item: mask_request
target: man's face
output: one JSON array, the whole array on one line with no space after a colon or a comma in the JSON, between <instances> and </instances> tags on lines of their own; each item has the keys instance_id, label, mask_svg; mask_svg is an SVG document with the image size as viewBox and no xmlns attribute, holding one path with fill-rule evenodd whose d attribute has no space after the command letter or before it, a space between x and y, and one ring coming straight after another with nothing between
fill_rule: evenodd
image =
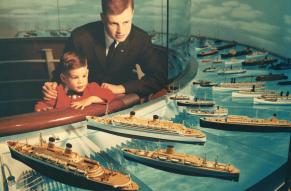
<instances>
[{"instance_id":1,"label":"man's face","mask_svg":"<svg viewBox=\"0 0 291 191\"><path fill-rule=\"evenodd\" d=\"M103 21L105 25L106 30L110 37L118 42L122 42L125 41L129 34L131 30L133 15L133 11L130 5L128 8L124 10L121 14L117 15L110 14L104 15L102 14L101 16Z\"/></svg>"},{"instance_id":2,"label":"man's face","mask_svg":"<svg viewBox=\"0 0 291 191\"><path fill-rule=\"evenodd\" d=\"M77 92L83 92L85 89L88 83L88 70L86 66L71 70L66 74L61 74L61 78L63 82L64 83L65 83L68 88Z\"/></svg>"}]
</instances>

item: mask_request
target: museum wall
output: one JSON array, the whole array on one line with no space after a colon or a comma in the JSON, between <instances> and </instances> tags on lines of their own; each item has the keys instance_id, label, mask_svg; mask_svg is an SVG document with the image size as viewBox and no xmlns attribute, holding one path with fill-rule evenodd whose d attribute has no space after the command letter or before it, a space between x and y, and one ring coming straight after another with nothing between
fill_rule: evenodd
<instances>
[{"instance_id":1,"label":"museum wall","mask_svg":"<svg viewBox=\"0 0 291 191\"><path fill-rule=\"evenodd\" d=\"M191 0L191 33L199 35L203 35L215 38L230 40L234 40L271 51L287 57L291 57L290 47L291 49L291 0L285 0L276 1L266 0L245 0L241 1L229 0Z\"/></svg>"},{"instance_id":2,"label":"museum wall","mask_svg":"<svg viewBox=\"0 0 291 191\"><path fill-rule=\"evenodd\" d=\"M100 19L101 6L100 0L88 0L84 1L74 0L45 0L41 1L35 0L29 0L25 1L19 0L0 0L0 38L14 37L18 33L22 31L36 31L45 35L45 32L51 30L71 30L80 25ZM149 0L145 1L139 0L135 0L135 12L134 23L148 31L152 31L165 32L166 27L166 22L164 16L166 16L166 0Z\"/></svg>"}]
</instances>

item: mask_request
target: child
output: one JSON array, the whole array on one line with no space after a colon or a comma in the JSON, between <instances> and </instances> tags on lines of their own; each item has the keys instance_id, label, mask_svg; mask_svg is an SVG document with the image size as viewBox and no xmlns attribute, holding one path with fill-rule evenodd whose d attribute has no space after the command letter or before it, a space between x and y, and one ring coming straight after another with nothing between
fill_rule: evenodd
<instances>
[{"instance_id":1,"label":"child","mask_svg":"<svg viewBox=\"0 0 291 191\"><path fill-rule=\"evenodd\" d=\"M114 99L115 95L109 90L101 87L95 82L88 84L88 73L89 73L86 59L74 52L66 52L61 59L61 72L60 76L62 84L58 85L57 90L57 99L53 100L43 100L38 102L35 106L35 112L44 111L52 109L62 109L66 108L71 107L78 109L79 108L83 109L87 106L93 103L99 103L110 102Z\"/></svg>"}]
</instances>

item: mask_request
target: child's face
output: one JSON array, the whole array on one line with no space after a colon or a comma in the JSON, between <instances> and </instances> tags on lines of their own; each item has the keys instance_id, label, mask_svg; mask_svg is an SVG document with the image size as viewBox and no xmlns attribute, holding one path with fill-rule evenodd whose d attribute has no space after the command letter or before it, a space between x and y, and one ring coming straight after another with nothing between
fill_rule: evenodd
<instances>
[{"instance_id":1,"label":"child's face","mask_svg":"<svg viewBox=\"0 0 291 191\"><path fill-rule=\"evenodd\" d=\"M88 74L89 72L86 66L71 70L66 74L61 74L61 78L63 82L68 88L77 92L83 92L85 89L88 83Z\"/></svg>"}]
</instances>

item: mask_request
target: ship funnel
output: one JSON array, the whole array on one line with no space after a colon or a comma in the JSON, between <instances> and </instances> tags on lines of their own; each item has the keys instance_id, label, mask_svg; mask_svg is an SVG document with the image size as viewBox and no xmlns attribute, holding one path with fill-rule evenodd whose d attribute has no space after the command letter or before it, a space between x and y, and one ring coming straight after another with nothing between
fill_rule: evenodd
<instances>
[{"instance_id":1,"label":"ship funnel","mask_svg":"<svg viewBox=\"0 0 291 191\"><path fill-rule=\"evenodd\" d=\"M158 115L157 115L153 115L153 119L154 121L160 118L159 117Z\"/></svg>"},{"instance_id":2,"label":"ship funnel","mask_svg":"<svg viewBox=\"0 0 291 191\"><path fill-rule=\"evenodd\" d=\"M169 154L174 154L174 146L172 145L168 145L167 148L166 153Z\"/></svg>"},{"instance_id":3,"label":"ship funnel","mask_svg":"<svg viewBox=\"0 0 291 191\"><path fill-rule=\"evenodd\" d=\"M67 154L71 154L72 152L72 144L68 143L66 145L65 153Z\"/></svg>"},{"instance_id":4,"label":"ship funnel","mask_svg":"<svg viewBox=\"0 0 291 191\"><path fill-rule=\"evenodd\" d=\"M136 116L135 115L135 111L131 111L130 113L130 117Z\"/></svg>"},{"instance_id":5,"label":"ship funnel","mask_svg":"<svg viewBox=\"0 0 291 191\"><path fill-rule=\"evenodd\" d=\"M55 138L51 137L49 137L49 141L48 146L50 148L54 148L55 142Z\"/></svg>"}]
</instances>

